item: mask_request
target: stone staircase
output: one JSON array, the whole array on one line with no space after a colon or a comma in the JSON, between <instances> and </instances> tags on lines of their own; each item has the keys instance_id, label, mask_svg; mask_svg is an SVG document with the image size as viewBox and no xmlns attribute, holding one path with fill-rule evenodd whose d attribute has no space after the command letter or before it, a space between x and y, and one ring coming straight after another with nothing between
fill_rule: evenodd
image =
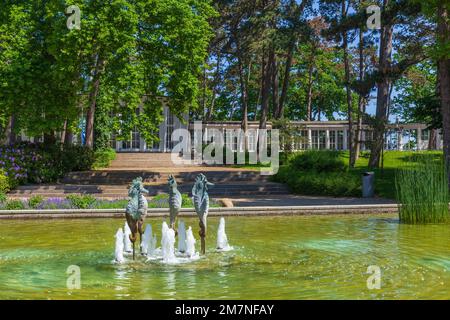
<instances>
[{"instance_id":1,"label":"stone staircase","mask_svg":"<svg viewBox=\"0 0 450 320\"><path fill-rule=\"evenodd\" d=\"M8 194L13 198L28 198L34 195L39 195L46 198L55 197L64 197L70 194L88 194L107 199L118 198L126 198L129 184L135 177L142 177L150 197L162 193L167 193L167 180L169 175L173 174L177 180L180 192L190 194L196 176L200 173L204 173L210 182L217 184L209 192L210 196L216 198L261 196L276 195L284 195L289 193L287 187L282 184L271 182L268 176L264 176L255 171L227 166L217 166L175 165L171 160L171 155L167 153L120 153L108 169L82 172L73 172L68 174L56 184L31 185L21 186Z\"/></svg>"}]
</instances>

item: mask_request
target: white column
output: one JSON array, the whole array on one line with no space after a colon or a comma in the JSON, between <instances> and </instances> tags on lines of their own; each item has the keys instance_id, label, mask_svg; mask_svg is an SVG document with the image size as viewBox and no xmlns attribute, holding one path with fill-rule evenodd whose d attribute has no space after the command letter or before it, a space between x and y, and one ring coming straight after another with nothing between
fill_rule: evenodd
<instances>
[{"instance_id":1,"label":"white column","mask_svg":"<svg viewBox=\"0 0 450 320\"><path fill-rule=\"evenodd\" d=\"M330 134L329 130L326 130L326 139L325 143L326 145L325 147L328 151L330 148Z\"/></svg>"},{"instance_id":2,"label":"white column","mask_svg":"<svg viewBox=\"0 0 450 320\"><path fill-rule=\"evenodd\" d=\"M348 150L348 129L344 129L343 132L343 150Z\"/></svg>"},{"instance_id":3,"label":"white column","mask_svg":"<svg viewBox=\"0 0 450 320\"><path fill-rule=\"evenodd\" d=\"M421 137L422 133L422 129L418 127L416 132L417 132L416 142L417 144L417 150L422 150L423 146L422 148L422 142Z\"/></svg>"},{"instance_id":4,"label":"white column","mask_svg":"<svg viewBox=\"0 0 450 320\"><path fill-rule=\"evenodd\" d=\"M308 149L312 149L312 136L311 129L308 129Z\"/></svg>"}]
</instances>

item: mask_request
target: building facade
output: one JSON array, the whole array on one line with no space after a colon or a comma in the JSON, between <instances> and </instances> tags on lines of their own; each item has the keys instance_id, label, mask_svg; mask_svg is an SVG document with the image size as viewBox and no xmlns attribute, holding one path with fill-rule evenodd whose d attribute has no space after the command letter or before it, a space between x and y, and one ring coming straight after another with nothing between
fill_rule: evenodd
<instances>
[{"instance_id":1,"label":"building facade","mask_svg":"<svg viewBox=\"0 0 450 320\"><path fill-rule=\"evenodd\" d=\"M309 149L332 150L348 150L349 142L348 121L294 121L290 123L295 129L288 141L280 141L281 149L288 142L291 146L291 150L305 150ZM171 138L175 129L188 129L193 140L194 123L190 122L187 115L181 120L170 112L168 107L164 105L163 110L164 119L155 134L159 137L159 141L148 143L141 136L138 130L133 130L129 135L129 139L119 140L113 135L110 140L110 146L118 152L170 152L177 143ZM417 123L399 124L387 124L385 135L385 150L397 150L401 151L416 150L427 150L430 142L430 132L425 124ZM227 132L235 132L241 128L241 121L218 121L214 122L202 122L204 142L208 142L208 131L213 129L221 131L226 147L234 151L243 151L244 147L235 135L227 135ZM252 151L256 150L259 127L259 122L252 121L248 122L248 150ZM361 135L361 151L369 150L373 132L369 125L363 125ZM431 149L442 149L442 130L435 130L436 134ZM18 140L41 142L43 137L30 138L23 134L18 136ZM74 139L74 143L80 143L84 140L79 136ZM272 124L268 121L267 129L271 130Z\"/></svg>"},{"instance_id":2,"label":"building facade","mask_svg":"<svg viewBox=\"0 0 450 320\"><path fill-rule=\"evenodd\" d=\"M296 121L291 124L296 128L291 137L292 150L299 150L316 149L323 150L348 150L349 144L348 121ZM164 119L159 128L159 140L149 145L142 139L137 131L130 132L130 141L117 141L113 138L110 145L119 152L170 152L176 142L172 141L172 134L175 129L181 128L188 129L193 137L194 123L187 121L187 117L182 121L170 113L169 109L165 108ZM385 150L397 150L401 151L416 150L427 150L430 139L430 132L425 124L414 123L406 124L388 124L385 136ZM242 124L238 121L222 121L218 122L202 122L204 142L209 142L208 131L213 129L221 131L226 147L234 151L243 150L244 146L239 143L237 136L233 135L231 139L227 133L239 130ZM256 151L259 123L250 121L248 125L249 130L247 141L249 151ZM361 136L361 151L369 150L373 132L369 125L363 125ZM431 149L442 149L442 131L437 130L435 146ZM271 129L273 125L269 122L266 129ZM281 146L285 145L287 141L281 141Z\"/></svg>"}]
</instances>

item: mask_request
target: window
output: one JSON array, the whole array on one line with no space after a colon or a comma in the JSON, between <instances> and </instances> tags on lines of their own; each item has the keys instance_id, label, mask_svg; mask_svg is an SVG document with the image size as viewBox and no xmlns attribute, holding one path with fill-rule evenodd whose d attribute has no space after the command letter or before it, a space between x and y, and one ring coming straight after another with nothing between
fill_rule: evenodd
<instances>
[{"instance_id":1,"label":"window","mask_svg":"<svg viewBox=\"0 0 450 320\"><path fill-rule=\"evenodd\" d=\"M312 149L325 149L326 147L326 131L324 130L313 130L311 131L312 139Z\"/></svg>"},{"instance_id":2,"label":"window","mask_svg":"<svg viewBox=\"0 0 450 320\"><path fill-rule=\"evenodd\" d=\"M330 149L335 150L337 149L337 142L336 135L337 137L336 131L331 131L329 132L330 142Z\"/></svg>"},{"instance_id":3,"label":"window","mask_svg":"<svg viewBox=\"0 0 450 320\"><path fill-rule=\"evenodd\" d=\"M256 151L256 131L254 130L249 130L248 133L248 151L252 152Z\"/></svg>"},{"instance_id":4,"label":"window","mask_svg":"<svg viewBox=\"0 0 450 320\"><path fill-rule=\"evenodd\" d=\"M423 129L421 132L421 140L424 141L428 141L430 136L430 131L427 129Z\"/></svg>"}]
</instances>

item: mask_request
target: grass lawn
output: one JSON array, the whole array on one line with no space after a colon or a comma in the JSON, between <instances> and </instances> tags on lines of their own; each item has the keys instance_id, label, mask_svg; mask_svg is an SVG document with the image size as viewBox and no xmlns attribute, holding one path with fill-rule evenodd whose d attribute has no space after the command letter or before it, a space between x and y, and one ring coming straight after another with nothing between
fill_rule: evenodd
<instances>
[{"instance_id":1,"label":"grass lawn","mask_svg":"<svg viewBox=\"0 0 450 320\"><path fill-rule=\"evenodd\" d=\"M361 196L361 176L363 172L368 171L369 152L363 152L356 164L354 169L347 166L345 170L340 170L316 172L308 169L297 170L291 161L296 155L291 156L287 164L280 167L280 173L274 177L275 181L287 183L293 192L300 194L338 196ZM395 178L397 169L407 167L415 166L421 158L432 156L438 159L442 155L442 151L386 151L384 154L383 167L378 169L370 170L375 172L375 190L376 196L393 199L395 198ZM346 164L349 162L349 151L339 152L339 159Z\"/></svg>"},{"instance_id":2,"label":"grass lawn","mask_svg":"<svg viewBox=\"0 0 450 320\"><path fill-rule=\"evenodd\" d=\"M394 199L395 197L395 177L397 169L416 165L421 158L431 156L438 158L442 155L442 151L386 151L384 154L383 168L371 170L375 172L375 188L377 196ZM349 172L353 172L359 176L364 172L368 170L369 153L363 153L363 156L358 159L354 169L349 169ZM349 152L343 152L341 157L347 164L349 160Z\"/></svg>"}]
</instances>

